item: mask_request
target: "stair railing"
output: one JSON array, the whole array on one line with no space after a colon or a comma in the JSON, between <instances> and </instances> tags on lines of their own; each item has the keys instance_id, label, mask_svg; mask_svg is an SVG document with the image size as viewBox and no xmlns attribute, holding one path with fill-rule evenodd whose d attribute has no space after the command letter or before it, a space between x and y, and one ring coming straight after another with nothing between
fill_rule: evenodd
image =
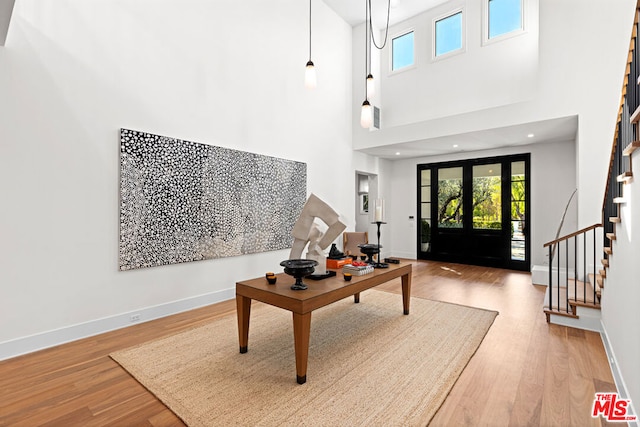
<instances>
[{"instance_id":1,"label":"stair railing","mask_svg":"<svg viewBox=\"0 0 640 427\"><path fill-rule=\"evenodd\" d=\"M638 138L638 126L640 118L640 50L636 48L638 34L640 30L639 9L637 5L632 30L629 50L616 126L613 140L602 208L602 214L604 250L605 260L611 253L611 241L608 247L606 241L615 235L615 224L620 222L619 211L619 204L624 203L623 194L623 184L632 177L629 155L640 145Z\"/></svg>"},{"instance_id":2,"label":"stair railing","mask_svg":"<svg viewBox=\"0 0 640 427\"><path fill-rule=\"evenodd\" d=\"M554 311L571 315L576 315L570 303L571 299L585 305L598 304L599 300L596 290L595 279L597 275L596 271L597 267L596 260L598 251L597 244L597 230L603 224L595 224L548 242L543 245L549 249L549 262L548 283L549 287L548 298L548 312ZM589 283L589 273L593 273L593 291ZM570 286L573 287L573 298L571 298ZM566 288L565 292L561 292L561 288ZM569 270L573 270L572 278ZM556 307L554 310L554 301L556 301ZM554 272L554 258L556 264Z\"/></svg>"}]
</instances>

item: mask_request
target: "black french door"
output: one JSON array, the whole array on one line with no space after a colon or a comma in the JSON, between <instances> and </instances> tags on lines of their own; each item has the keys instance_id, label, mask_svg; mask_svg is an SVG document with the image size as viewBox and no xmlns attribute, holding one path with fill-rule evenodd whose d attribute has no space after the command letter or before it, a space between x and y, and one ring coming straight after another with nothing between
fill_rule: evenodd
<instances>
[{"instance_id":1,"label":"black french door","mask_svg":"<svg viewBox=\"0 0 640 427\"><path fill-rule=\"evenodd\" d=\"M523 270L530 270L529 224L530 174L530 154L515 155L417 165L418 196L418 217L421 221L418 230L418 258Z\"/></svg>"}]
</instances>

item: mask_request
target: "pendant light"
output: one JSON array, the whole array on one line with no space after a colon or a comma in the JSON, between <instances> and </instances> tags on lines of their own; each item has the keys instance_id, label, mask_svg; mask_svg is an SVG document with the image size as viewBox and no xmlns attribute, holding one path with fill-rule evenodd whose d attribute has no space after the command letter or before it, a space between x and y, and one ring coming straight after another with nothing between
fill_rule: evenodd
<instances>
[{"instance_id":1,"label":"pendant light","mask_svg":"<svg viewBox=\"0 0 640 427\"><path fill-rule=\"evenodd\" d=\"M367 75L365 82L365 99L361 107L361 112L360 123L363 128L370 128L372 124L372 110L369 100L370 81L373 84L373 76L369 73L370 65L370 60L369 51L370 47L369 30L370 26L369 21L369 13L370 9L369 4L369 0L365 0L365 5L366 9L365 16L365 64Z\"/></svg>"},{"instance_id":2,"label":"pendant light","mask_svg":"<svg viewBox=\"0 0 640 427\"><path fill-rule=\"evenodd\" d=\"M368 100L365 99L365 100L362 105L361 110L361 117L360 122L362 127L365 128L370 128L372 124L373 120L372 113L372 108Z\"/></svg>"},{"instance_id":3,"label":"pendant light","mask_svg":"<svg viewBox=\"0 0 640 427\"><path fill-rule=\"evenodd\" d=\"M366 79L367 90L368 98L375 96L375 84L373 76L370 71L369 72Z\"/></svg>"},{"instance_id":4,"label":"pendant light","mask_svg":"<svg viewBox=\"0 0 640 427\"><path fill-rule=\"evenodd\" d=\"M375 95L375 84L373 76L371 72L371 42L378 50L382 50L386 45L388 38L389 23L391 4L391 0L388 1L385 35L382 45L378 46L373 35L373 31L371 13L371 0L365 0L366 11L365 16L365 65L366 69L365 90L365 100L362 105L361 112L361 126L364 128L370 128L373 122L373 108L368 100Z\"/></svg>"},{"instance_id":5,"label":"pendant light","mask_svg":"<svg viewBox=\"0 0 640 427\"><path fill-rule=\"evenodd\" d=\"M305 75L305 88L312 89L316 88L317 82L316 70L315 69L314 64L311 59L311 34L312 36L311 29L311 16L312 18L311 11L311 0L309 0L309 59L306 64Z\"/></svg>"}]
</instances>

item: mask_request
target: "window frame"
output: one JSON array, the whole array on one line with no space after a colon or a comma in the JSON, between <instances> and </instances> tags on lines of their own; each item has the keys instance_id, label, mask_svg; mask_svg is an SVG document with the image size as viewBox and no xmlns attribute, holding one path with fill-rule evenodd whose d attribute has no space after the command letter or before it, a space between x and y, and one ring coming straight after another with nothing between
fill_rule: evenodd
<instances>
[{"instance_id":1,"label":"window frame","mask_svg":"<svg viewBox=\"0 0 640 427\"><path fill-rule=\"evenodd\" d=\"M527 29L526 21L527 13L526 14L528 0L520 0L521 6L521 28L490 38L489 35L489 0L482 0L482 44L483 46L502 41L525 34Z\"/></svg>"},{"instance_id":2,"label":"window frame","mask_svg":"<svg viewBox=\"0 0 640 427\"><path fill-rule=\"evenodd\" d=\"M410 27L398 32L391 36L391 41L389 51L389 76L393 75L407 71L416 68L416 35L414 27ZM413 64L409 65L396 69L393 68L394 64L393 57L393 41L398 38L405 36L410 33L413 33Z\"/></svg>"},{"instance_id":3,"label":"window frame","mask_svg":"<svg viewBox=\"0 0 640 427\"><path fill-rule=\"evenodd\" d=\"M466 52L466 15L464 7L458 7L458 8L451 10L446 13L433 18L431 24L432 32L431 61L437 61L449 58ZM436 55L437 40L436 33L436 24L440 21L461 13L461 47L457 49L438 55Z\"/></svg>"}]
</instances>

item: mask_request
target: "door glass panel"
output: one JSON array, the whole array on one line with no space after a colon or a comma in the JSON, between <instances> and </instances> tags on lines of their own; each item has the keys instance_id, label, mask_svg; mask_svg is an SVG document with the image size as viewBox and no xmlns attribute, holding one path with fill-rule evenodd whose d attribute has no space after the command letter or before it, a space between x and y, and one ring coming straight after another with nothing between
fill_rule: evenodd
<instances>
[{"instance_id":1,"label":"door glass panel","mask_svg":"<svg viewBox=\"0 0 640 427\"><path fill-rule=\"evenodd\" d=\"M485 229L502 230L501 187L501 163L495 164L481 165L473 166L473 179L472 183L473 197L473 229Z\"/></svg>"},{"instance_id":2,"label":"door glass panel","mask_svg":"<svg viewBox=\"0 0 640 427\"><path fill-rule=\"evenodd\" d=\"M430 248L431 236L431 169L426 169L421 171L421 184L420 195L421 199L420 220L420 233L419 237L420 241L420 252L428 252Z\"/></svg>"},{"instance_id":3,"label":"door glass panel","mask_svg":"<svg viewBox=\"0 0 640 427\"><path fill-rule=\"evenodd\" d=\"M431 205L431 203L422 203L421 206L421 219L430 219Z\"/></svg>"},{"instance_id":4,"label":"door glass panel","mask_svg":"<svg viewBox=\"0 0 640 427\"><path fill-rule=\"evenodd\" d=\"M454 168L442 168L438 169L438 226L441 228L463 228L463 212L462 208L463 194L463 167L456 167Z\"/></svg>"},{"instance_id":5,"label":"door glass panel","mask_svg":"<svg viewBox=\"0 0 640 427\"><path fill-rule=\"evenodd\" d=\"M525 233L524 235L526 217L525 206L526 191L525 184L525 163L522 161L511 163L512 174L511 175L511 259L524 261L526 256L525 251Z\"/></svg>"},{"instance_id":6,"label":"door glass panel","mask_svg":"<svg viewBox=\"0 0 640 427\"><path fill-rule=\"evenodd\" d=\"M421 201L424 202L428 202L430 201L430 197L431 187L430 185L426 186L422 186L421 189Z\"/></svg>"},{"instance_id":7,"label":"door glass panel","mask_svg":"<svg viewBox=\"0 0 640 427\"><path fill-rule=\"evenodd\" d=\"M421 185L424 186L430 186L431 182L431 171L430 169L426 169L421 171Z\"/></svg>"}]
</instances>

